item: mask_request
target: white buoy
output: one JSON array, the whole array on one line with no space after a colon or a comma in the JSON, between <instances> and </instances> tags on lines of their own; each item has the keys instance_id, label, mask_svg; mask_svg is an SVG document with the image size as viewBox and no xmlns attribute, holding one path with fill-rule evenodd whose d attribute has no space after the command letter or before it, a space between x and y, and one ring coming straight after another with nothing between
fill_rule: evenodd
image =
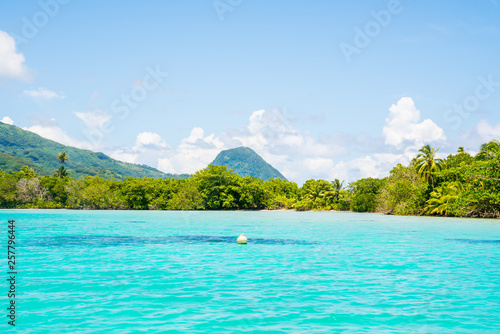
<instances>
[{"instance_id":1,"label":"white buoy","mask_svg":"<svg viewBox=\"0 0 500 334\"><path fill-rule=\"evenodd\" d=\"M244 236L244 234L241 234L237 239L237 243L240 244L247 244L247 237Z\"/></svg>"}]
</instances>

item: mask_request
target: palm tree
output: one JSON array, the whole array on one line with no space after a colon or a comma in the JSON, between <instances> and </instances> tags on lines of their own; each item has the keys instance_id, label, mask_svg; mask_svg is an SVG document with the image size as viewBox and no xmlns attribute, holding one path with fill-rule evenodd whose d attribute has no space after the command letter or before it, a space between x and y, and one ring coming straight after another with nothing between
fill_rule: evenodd
<instances>
[{"instance_id":1,"label":"palm tree","mask_svg":"<svg viewBox=\"0 0 500 334\"><path fill-rule=\"evenodd\" d=\"M448 215L450 207L450 205L458 199L459 195L462 191L461 185L457 181L449 184L445 187L437 187L436 190L431 193L431 198L427 201L427 205L425 209L429 214L433 214Z\"/></svg>"},{"instance_id":2,"label":"palm tree","mask_svg":"<svg viewBox=\"0 0 500 334\"><path fill-rule=\"evenodd\" d=\"M58 168L57 173L59 177L59 178L63 178L69 175L69 174L66 169L63 165L62 165Z\"/></svg>"},{"instance_id":3,"label":"palm tree","mask_svg":"<svg viewBox=\"0 0 500 334\"><path fill-rule=\"evenodd\" d=\"M330 188L331 189L323 190L320 194L320 198L322 198L325 206L329 206L330 205L334 202L335 196L335 192L334 190Z\"/></svg>"},{"instance_id":4,"label":"palm tree","mask_svg":"<svg viewBox=\"0 0 500 334\"><path fill-rule=\"evenodd\" d=\"M462 146L458 148L457 153L460 154L466 154L468 150L469 149L464 149L464 147Z\"/></svg>"},{"instance_id":5,"label":"palm tree","mask_svg":"<svg viewBox=\"0 0 500 334\"><path fill-rule=\"evenodd\" d=\"M415 161L415 166L417 173L421 175L425 180L426 182L431 184L434 192L434 173L439 171L443 168L444 161L435 157L437 152L440 149L431 148L430 145L425 145L420 149Z\"/></svg>"},{"instance_id":6,"label":"palm tree","mask_svg":"<svg viewBox=\"0 0 500 334\"><path fill-rule=\"evenodd\" d=\"M500 142L496 140L493 140L487 143L486 143L481 146L480 150L476 156L477 159L482 160L489 160L495 157L500 156Z\"/></svg>"},{"instance_id":7,"label":"palm tree","mask_svg":"<svg viewBox=\"0 0 500 334\"><path fill-rule=\"evenodd\" d=\"M335 198L338 202L340 192L343 188L344 181L340 182L339 179L335 179L334 181L331 181L332 186L333 184L333 189L335 194Z\"/></svg>"},{"instance_id":8,"label":"palm tree","mask_svg":"<svg viewBox=\"0 0 500 334\"><path fill-rule=\"evenodd\" d=\"M67 160L68 162L69 158L65 151L64 151L60 153L59 153L57 157L57 159L61 162L59 163L64 164Z\"/></svg>"},{"instance_id":9,"label":"palm tree","mask_svg":"<svg viewBox=\"0 0 500 334\"><path fill-rule=\"evenodd\" d=\"M69 175L69 174L65 167L64 168L64 163L70 159L64 150L63 152L59 153L57 157L58 160L60 161L61 165L57 171L57 176L58 174L59 178L63 178Z\"/></svg>"},{"instance_id":10,"label":"palm tree","mask_svg":"<svg viewBox=\"0 0 500 334\"><path fill-rule=\"evenodd\" d=\"M313 202L318 198L322 198L324 195L324 193L321 188L318 184L315 184L309 191L305 198L309 199L312 203Z\"/></svg>"}]
</instances>

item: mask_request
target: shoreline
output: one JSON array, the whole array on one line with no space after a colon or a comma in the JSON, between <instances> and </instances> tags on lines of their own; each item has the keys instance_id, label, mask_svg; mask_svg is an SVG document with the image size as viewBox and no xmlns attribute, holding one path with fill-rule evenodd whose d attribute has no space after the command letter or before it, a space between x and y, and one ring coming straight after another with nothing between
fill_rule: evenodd
<instances>
[{"instance_id":1,"label":"shoreline","mask_svg":"<svg viewBox=\"0 0 500 334\"><path fill-rule=\"evenodd\" d=\"M25 211L33 211L37 210L42 211L114 211L121 212L125 211L148 212L286 212L309 213L344 213L367 214L378 214L388 216L415 217L444 218L476 219L489 219L498 220L500 217L472 217L462 216L458 217L454 216L444 216L422 215L394 215L387 213L378 211L372 212L357 212L350 210L343 211L339 210L309 210L299 211L292 209L269 209L241 210L144 210L122 209L115 210L109 209L82 209L60 208L0 208L0 211L12 211L16 210Z\"/></svg>"}]
</instances>

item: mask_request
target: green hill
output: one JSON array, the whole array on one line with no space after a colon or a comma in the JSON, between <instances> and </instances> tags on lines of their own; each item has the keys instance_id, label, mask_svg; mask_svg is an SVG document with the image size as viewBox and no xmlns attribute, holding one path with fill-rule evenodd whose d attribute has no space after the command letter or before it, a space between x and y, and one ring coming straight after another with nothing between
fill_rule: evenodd
<instances>
[{"instance_id":1,"label":"green hill","mask_svg":"<svg viewBox=\"0 0 500 334\"><path fill-rule=\"evenodd\" d=\"M137 178L144 177L167 178L167 177L180 178L185 178L190 175L185 174L179 175L167 174L149 166L126 163L115 160L104 154L99 152L94 152L63 145L54 141L46 139L34 133L24 130L12 125L8 125L0 122L0 168L6 172L13 172L18 171L24 165L31 167L41 175L53 175L60 164L57 158L58 153L64 151L69 155L69 160L66 165L71 177L79 178L89 175L97 175L106 178L124 179L129 176Z\"/></svg>"},{"instance_id":2,"label":"green hill","mask_svg":"<svg viewBox=\"0 0 500 334\"><path fill-rule=\"evenodd\" d=\"M241 176L252 176L264 180L268 180L274 178L280 178L286 180L286 178L276 169L269 164L253 150L247 147L239 147L232 149L226 150L219 153L211 165L223 166L227 166L229 170L234 170L235 173Z\"/></svg>"}]
</instances>

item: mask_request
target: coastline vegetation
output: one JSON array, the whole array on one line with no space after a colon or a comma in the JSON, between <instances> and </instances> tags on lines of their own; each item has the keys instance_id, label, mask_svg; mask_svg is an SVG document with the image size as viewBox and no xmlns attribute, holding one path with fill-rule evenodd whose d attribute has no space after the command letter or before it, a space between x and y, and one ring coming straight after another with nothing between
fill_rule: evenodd
<instances>
[{"instance_id":1,"label":"coastline vegetation","mask_svg":"<svg viewBox=\"0 0 500 334\"><path fill-rule=\"evenodd\" d=\"M242 177L222 166L211 165L186 179L131 178L125 180L107 179L97 176L88 176L77 179L71 177L64 165L70 158L64 151L57 156L61 167L51 176L39 176L33 168L24 165L18 172L7 173L0 170L0 208L38 208L160 210L236 210L287 209L300 211L315 210L330 210L364 212L378 212L397 215L438 215L443 216L500 218L500 143L494 140L483 145L478 154L472 156L461 146L456 153L442 159L435 157L438 150L427 145L421 148L418 154L407 167L399 164L392 169L389 176L383 179L365 178L345 185L341 180L307 180L300 188L296 183L277 178L265 181L249 176Z\"/></svg>"}]
</instances>

